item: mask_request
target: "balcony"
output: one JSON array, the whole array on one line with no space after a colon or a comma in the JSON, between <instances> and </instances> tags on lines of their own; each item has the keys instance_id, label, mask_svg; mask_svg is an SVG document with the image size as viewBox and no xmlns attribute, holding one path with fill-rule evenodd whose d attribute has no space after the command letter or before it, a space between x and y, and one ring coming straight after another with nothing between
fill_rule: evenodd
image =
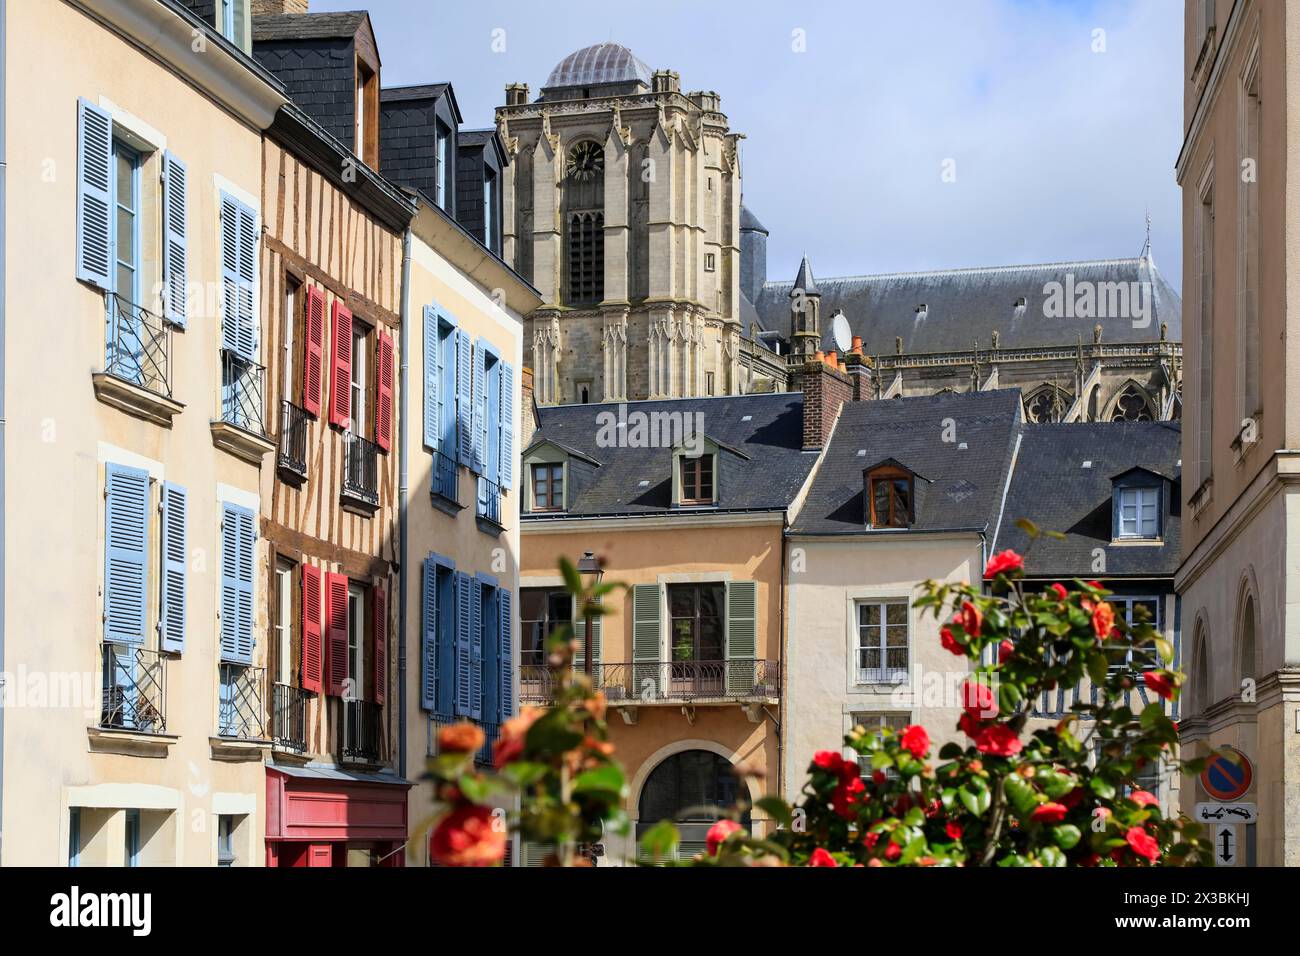
<instances>
[{"instance_id":1,"label":"balcony","mask_svg":"<svg viewBox=\"0 0 1300 956\"><path fill-rule=\"evenodd\" d=\"M436 450L433 454L433 468L431 478L431 494L434 506L455 516L461 509L458 492L459 484L459 473L456 459Z\"/></svg>"},{"instance_id":2,"label":"balcony","mask_svg":"<svg viewBox=\"0 0 1300 956\"><path fill-rule=\"evenodd\" d=\"M213 758L223 760L261 760L267 745L265 730L265 668L222 662L219 666L219 687L217 733L210 741Z\"/></svg>"},{"instance_id":3,"label":"balcony","mask_svg":"<svg viewBox=\"0 0 1300 956\"><path fill-rule=\"evenodd\" d=\"M339 754L342 762L374 764L379 762L383 712L382 706L368 700L341 700L342 719L340 726Z\"/></svg>"},{"instance_id":4,"label":"balcony","mask_svg":"<svg viewBox=\"0 0 1300 956\"><path fill-rule=\"evenodd\" d=\"M711 704L775 702L780 696L780 664L776 661L750 660L615 663L594 665L592 677L595 688L603 691L610 705L623 708L661 704ZM520 699L523 704L545 704L553 699L555 674L547 667L538 665L522 665L520 671Z\"/></svg>"},{"instance_id":5,"label":"balcony","mask_svg":"<svg viewBox=\"0 0 1300 956\"><path fill-rule=\"evenodd\" d=\"M468 721L476 724L484 732L485 742L475 756L475 764L486 767L492 764L494 747L500 735L500 725L496 723L477 721ZM431 714L428 719L427 756L438 756L438 734L441 728L463 722L465 718L436 714Z\"/></svg>"},{"instance_id":6,"label":"balcony","mask_svg":"<svg viewBox=\"0 0 1300 956\"><path fill-rule=\"evenodd\" d=\"M220 351L222 376L220 418L211 424L214 444L249 463L260 465L263 456L274 449L274 445L266 435L263 407L264 403L265 368L227 348Z\"/></svg>"},{"instance_id":7,"label":"balcony","mask_svg":"<svg viewBox=\"0 0 1300 956\"><path fill-rule=\"evenodd\" d=\"M101 645L102 659L102 700L100 728L129 731L141 734L166 734L166 658L158 652L128 645L105 643Z\"/></svg>"},{"instance_id":8,"label":"balcony","mask_svg":"<svg viewBox=\"0 0 1300 956\"><path fill-rule=\"evenodd\" d=\"M139 418L167 427L185 406L172 398L172 328L159 317L111 292L106 297L107 320L105 369L91 377L98 400Z\"/></svg>"},{"instance_id":9,"label":"balcony","mask_svg":"<svg viewBox=\"0 0 1300 956\"><path fill-rule=\"evenodd\" d=\"M278 441L277 466L281 473L295 482L305 481L307 474L307 443L310 419L304 409L284 399L281 403L280 431Z\"/></svg>"},{"instance_id":10,"label":"balcony","mask_svg":"<svg viewBox=\"0 0 1300 956\"><path fill-rule=\"evenodd\" d=\"M498 534L503 530L502 519L502 493L500 485L484 477L478 477L477 484L476 516L481 529L491 534Z\"/></svg>"},{"instance_id":11,"label":"balcony","mask_svg":"<svg viewBox=\"0 0 1300 956\"><path fill-rule=\"evenodd\" d=\"M296 754L305 754L307 749L306 737L308 693L301 688L276 682L272 687L271 736L273 745L276 749Z\"/></svg>"},{"instance_id":12,"label":"balcony","mask_svg":"<svg viewBox=\"0 0 1300 956\"><path fill-rule=\"evenodd\" d=\"M378 506L378 462L379 450L376 444L354 434L350 434L345 437L345 453L342 495L344 506L368 515L374 513Z\"/></svg>"}]
</instances>

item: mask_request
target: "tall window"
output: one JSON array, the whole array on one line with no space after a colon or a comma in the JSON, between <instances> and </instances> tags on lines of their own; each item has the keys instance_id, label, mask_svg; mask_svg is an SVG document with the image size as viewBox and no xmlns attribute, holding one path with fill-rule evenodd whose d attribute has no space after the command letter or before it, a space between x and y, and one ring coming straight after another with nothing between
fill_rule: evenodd
<instances>
[{"instance_id":1,"label":"tall window","mask_svg":"<svg viewBox=\"0 0 1300 956\"><path fill-rule=\"evenodd\" d=\"M563 463L541 463L531 465L533 494L532 511L563 511L565 506L563 478Z\"/></svg>"},{"instance_id":2,"label":"tall window","mask_svg":"<svg viewBox=\"0 0 1300 956\"><path fill-rule=\"evenodd\" d=\"M139 809L127 809L125 816L125 865L132 868L140 866L141 834L141 815Z\"/></svg>"},{"instance_id":3,"label":"tall window","mask_svg":"<svg viewBox=\"0 0 1300 956\"><path fill-rule=\"evenodd\" d=\"M242 49L245 45L245 16L247 0L217 0L216 13L216 24L223 37Z\"/></svg>"},{"instance_id":4,"label":"tall window","mask_svg":"<svg viewBox=\"0 0 1300 956\"><path fill-rule=\"evenodd\" d=\"M365 678L365 658L366 608L365 591L362 586L350 583L348 591L348 648L349 676L351 680L351 694L355 700L364 698L367 685Z\"/></svg>"},{"instance_id":5,"label":"tall window","mask_svg":"<svg viewBox=\"0 0 1300 956\"><path fill-rule=\"evenodd\" d=\"M1214 291L1214 228L1215 218L1213 189L1205 193L1199 211L1199 233L1198 237L1200 274L1199 332L1198 397L1197 420L1198 484L1210 479L1212 468L1213 327L1214 315L1213 303Z\"/></svg>"},{"instance_id":6,"label":"tall window","mask_svg":"<svg viewBox=\"0 0 1300 956\"><path fill-rule=\"evenodd\" d=\"M236 818L232 815L222 814L218 816L217 839L217 861L219 867L232 867L236 864L235 842Z\"/></svg>"},{"instance_id":7,"label":"tall window","mask_svg":"<svg viewBox=\"0 0 1300 956\"><path fill-rule=\"evenodd\" d=\"M450 186L449 147L450 133L446 125L439 121L435 121L436 180L435 185L435 202L442 209L446 209L447 197L451 194Z\"/></svg>"},{"instance_id":8,"label":"tall window","mask_svg":"<svg viewBox=\"0 0 1300 956\"><path fill-rule=\"evenodd\" d=\"M282 332L282 399L293 403L298 400L298 392L295 382L295 350L297 342L297 324L301 298L301 285L294 277L286 275L284 308Z\"/></svg>"},{"instance_id":9,"label":"tall window","mask_svg":"<svg viewBox=\"0 0 1300 956\"><path fill-rule=\"evenodd\" d=\"M483 191L484 227L484 245L493 252L499 251L496 239L495 188L496 176L491 170L485 170Z\"/></svg>"},{"instance_id":10,"label":"tall window","mask_svg":"<svg viewBox=\"0 0 1300 956\"><path fill-rule=\"evenodd\" d=\"M115 180L115 219L114 223L115 247L115 277L114 292L131 303L140 303L139 275L140 271L140 172L142 158L139 152L119 140L113 140L113 156Z\"/></svg>"},{"instance_id":11,"label":"tall window","mask_svg":"<svg viewBox=\"0 0 1300 956\"><path fill-rule=\"evenodd\" d=\"M726 586L722 583L668 585L668 601L671 624L670 637L673 663L700 662L719 662L725 659L725 602ZM684 671L681 676L688 676Z\"/></svg>"},{"instance_id":12,"label":"tall window","mask_svg":"<svg viewBox=\"0 0 1300 956\"><path fill-rule=\"evenodd\" d=\"M572 623L572 599L566 591L548 588L520 588L520 609L522 629L520 656L520 664L525 667L544 667L547 661L546 642L550 635L561 625Z\"/></svg>"},{"instance_id":13,"label":"tall window","mask_svg":"<svg viewBox=\"0 0 1300 956\"><path fill-rule=\"evenodd\" d=\"M277 559L275 575L275 589L273 613L273 623L276 652L276 663L275 682L290 686L293 682L292 653L293 598L293 564L285 559Z\"/></svg>"},{"instance_id":14,"label":"tall window","mask_svg":"<svg viewBox=\"0 0 1300 956\"><path fill-rule=\"evenodd\" d=\"M595 141L582 141L572 147L567 155L564 199L566 223L568 302L575 304L593 304L603 299L604 208L604 150Z\"/></svg>"},{"instance_id":15,"label":"tall window","mask_svg":"<svg viewBox=\"0 0 1300 956\"><path fill-rule=\"evenodd\" d=\"M913 519L913 476L902 469L886 467L873 470L868 477L869 504L870 510L868 518L870 525L875 528L889 527L900 528L909 527Z\"/></svg>"},{"instance_id":16,"label":"tall window","mask_svg":"<svg viewBox=\"0 0 1300 956\"><path fill-rule=\"evenodd\" d=\"M350 428L354 435L361 437L368 437L366 429L367 415L366 399L367 395L367 382L366 378L368 366L367 351L367 329L358 323L354 323L352 332L353 338L351 370L351 417Z\"/></svg>"},{"instance_id":17,"label":"tall window","mask_svg":"<svg viewBox=\"0 0 1300 956\"><path fill-rule=\"evenodd\" d=\"M1133 487L1119 489L1118 528L1118 537L1123 538L1155 539L1159 536L1160 528L1159 489L1155 487Z\"/></svg>"},{"instance_id":18,"label":"tall window","mask_svg":"<svg viewBox=\"0 0 1300 956\"><path fill-rule=\"evenodd\" d=\"M909 639L908 606L906 602L860 602L857 606L858 657L858 684L903 682L907 680L909 664Z\"/></svg>"},{"instance_id":19,"label":"tall window","mask_svg":"<svg viewBox=\"0 0 1300 956\"><path fill-rule=\"evenodd\" d=\"M680 459L681 481L681 504L712 504L715 500L714 477L714 456L710 454L702 454L694 458L683 455Z\"/></svg>"}]
</instances>

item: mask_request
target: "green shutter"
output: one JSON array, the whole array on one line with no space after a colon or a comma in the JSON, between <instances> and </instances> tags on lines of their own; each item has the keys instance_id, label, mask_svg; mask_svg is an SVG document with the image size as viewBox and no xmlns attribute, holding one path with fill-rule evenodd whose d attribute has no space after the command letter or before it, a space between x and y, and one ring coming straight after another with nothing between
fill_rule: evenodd
<instances>
[{"instance_id":1,"label":"green shutter","mask_svg":"<svg viewBox=\"0 0 1300 956\"><path fill-rule=\"evenodd\" d=\"M647 693L656 698L662 695L660 668L661 644L660 617L660 589L658 584L640 584L633 587L633 686L630 690L631 696L637 698L644 697Z\"/></svg>"},{"instance_id":2,"label":"green shutter","mask_svg":"<svg viewBox=\"0 0 1300 956\"><path fill-rule=\"evenodd\" d=\"M728 609L726 646L727 670L727 694L746 694L752 691L755 681L757 638L756 613L756 583L752 581L730 582L727 587L727 605Z\"/></svg>"}]
</instances>

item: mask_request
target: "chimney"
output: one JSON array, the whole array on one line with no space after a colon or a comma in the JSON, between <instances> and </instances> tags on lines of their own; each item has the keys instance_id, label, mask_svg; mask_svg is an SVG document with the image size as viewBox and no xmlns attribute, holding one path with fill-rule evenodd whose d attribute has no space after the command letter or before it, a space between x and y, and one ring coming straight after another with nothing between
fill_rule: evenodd
<instances>
[{"instance_id":1,"label":"chimney","mask_svg":"<svg viewBox=\"0 0 1300 956\"><path fill-rule=\"evenodd\" d=\"M518 453L530 446L537 424L537 419L534 395L534 387L533 370L529 367L522 367L521 372L521 435L520 442L514 451Z\"/></svg>"},{"instance_id":2,"label":"chimney","mask_svg":"<svg viewBox=\"0 0 1300 956\"><path fill-rule=\"evenodd\" d=\"M529 89L528 84L520 83L510 83L505 88L506 96L505 105L510 106L526 105L528 101Z\"/></svg>"},{"instance_id":3,"label":"chimney","mask_svg":"<svg viewBox=\"0 0 1300 956\"><path fill-rule=\"evenodd\" d=\"M257 17L287 14L308 14L308 0L252 0L251 11L252 17Z\"/></svg>"},{"instance_id":4,"label":"chimney","mask_svg":"<svg viewBox=\"0 0 1300 956\"><path fill-rule=\"evenodd\" d=\"M854 399L854 386L848 375L829 363L821 356L805 363L797 373L800 389L803 393L803 446L805 450L824 448L843 403Z\"/></svg>"}]
</instances>

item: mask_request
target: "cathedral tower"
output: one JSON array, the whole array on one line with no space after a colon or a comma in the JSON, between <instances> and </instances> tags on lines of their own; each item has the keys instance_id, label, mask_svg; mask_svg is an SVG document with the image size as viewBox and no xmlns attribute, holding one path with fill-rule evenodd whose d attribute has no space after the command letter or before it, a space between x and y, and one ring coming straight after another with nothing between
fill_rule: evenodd
<instances>
[{"instance_id":1,"label":"cathedral tower","mask_svg":"<svg viewBox=\"0 0 1300 956\"><path fill-rule=\"evenodd\" d=\"M821 333L820 313L821 297L814 278L809 260L805 253L790 293L790 326L792 330L792 353L808 360L820 349Z\"/></svg>"}]
</instances>

